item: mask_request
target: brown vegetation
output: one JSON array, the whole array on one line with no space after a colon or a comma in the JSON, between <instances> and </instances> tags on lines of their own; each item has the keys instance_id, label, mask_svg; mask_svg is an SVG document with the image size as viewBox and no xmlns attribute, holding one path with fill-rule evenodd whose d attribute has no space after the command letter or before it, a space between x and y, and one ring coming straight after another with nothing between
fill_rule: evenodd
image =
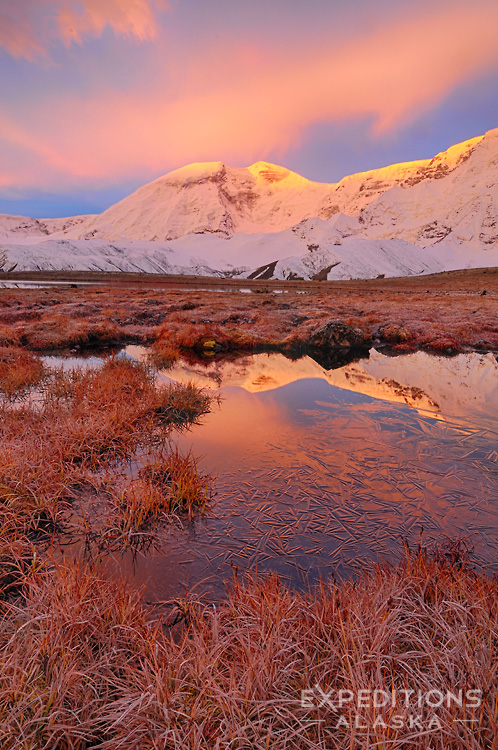
<instances>
[{"instance_id":1,"label":"brown vegetation","mask_svg":"<svg viewBox=\"0 0 498 750\"><path fill-rule=\"evenodd\" d=\"M29 349L78 348L131 341L154 342L155 356L172 361L185 347L203 354L268 346L291 350L305 345L313 331L332 318L360 328L370 337L402 350L419 346L447 352L469 347L498 346L497 275L488 276L487 295L481 296L484 275L443 277L438 280L391 281L310 287L310 294L258 294L112 289L0 290L0 557L0 746L6 750L53 750L203 748L410 748L442 750L494 747L497 727L498 582L472 572L459 549L409 554L398 567L374 566L356 581L325 583L312 593L291 593L276 577L233 580L227 600L213 607L191 600L176 603L158 621L123 584L108 581L94 568L51 562L38 545L40 535L53 534L70 521L103 543L136 544L159 520L204 509L210 497L209 479L199 473L192 458L169 451L171 428L193 423L209 409L209 398L193 386L158 386L151 368L111 356L95 371L48 371ZM360 708L360 728L355 727L355 702L362 689L387 691L482 691L483 702L473 712L455 705ZM350 691L355 700L345 708L346 727L327 703L321 705L316 686L334 697L339 690ZM89 496L108 507L102 527L93 527L90 517L77 517ZM421 715L422 727L408 725L409 713ZM440 726L427 728L431 713L437 715ZM402 716L403 726L393 727L394 715ZM301 690L313 691L302 706Z\"/></svg>"},{"instance_id":2,"label":"brown vegetation","mask_svg":"<svg viewBox=\"0 0 498 750\"><path fill-rule=\"evenodd\" d=\"M205 506L207 480L197 474L192 459L165 453L172 428L191 424L209 410L210 398L192 385L156 385L154 373L143 365L121 358L108 358L99 369L65 372L61 370L45 373L43 384L32 399L19 402L0 400L0 518L13 518L19 534L58 530L73 500L102 488L100 502L110 502L114 507L123 506L112 499L118 491L131 502L136 516L133 521L135 529L140 527L140 518L147 519L166 513L185 511L191 514L193 505ZM133 458L147 466L148 455L155 456L158 450L164 467L163 482L158 494L167 489L166 468L171 473L167 497L152 507L146 492L138 493L136 486L123 469ZM185 489L183 497L178 486L190 474L190 496ZM17 365L17 349L5 365L15 369ZM147 509L140 514L139 503L147 504Z\"/></svg>"},{"instance_id":3,"label":"brown vegetation","mask_svg":"<svg viewBox=\"0 0 498 750\"><path fill-rule=\"evenodd\" d=\"M31 387L39 383L44 377L46 373L45 369L41 361L37 356L23 348L12 346L0 346L0 392L10 397L21 396Z\"/></svg>"},{"instance_id":4,"label":"brown vegetation","mask_svg":"<svg viewBox=\"0 0 498 750\"><path fill-rule=\"evenodd\" d=\"M106 540L117 540L120 544L134 542L135 546L140 544L143 531L149 529L150 523L161 519L170 518L179 514L186 514L190 520L196 508L202 512L206 509L212 494L210 478L198 471L195 461L191 455L182 456L178 450L164 454L160 454L146 461L138 472L138 477L128 482L122 490L113 491L110 495L112 520L105 534Z\"/></svg>"},{"instance_id":5,"label":"brown vegetation","mask_svg":"<svg viewBox=\"0 0 498 750\"><path fill-rule=\"evenodd\" d=\"M107 582L92 569L71 566L33 573L24 580L22 600L3 604L0 634L0 730L3 750L16 750L21 747L66 749L171 748L361 748L383 747L445 750L492 747L496 733L496 691L498 636L498 588L496 582L472 573L467 566L418 550L397 567L375 566L355 582L324 584L309 594L290 593L276 577L233 580L227 600L213 608L193 601L178 602L165 621L150 622L137 597L121 585ZM482 691L481 706L443 704L435 709L416 699L431 690L465 694L472 689ZM397 705L356 707L361 690L414 691L410 705L405 705L399 693ZM324 692L336 704L339 690L352 692L342 711L335 711L323 698ZM418 715L421 726L410 727L409 715ZM435 714L440 726L426 727ZM182 617L183 626L167 625ZM337 724L342 712L348 724ZM302 691L309 691L302 705Z\"/></svg>"},{"instance_id":6,"label":"brown vegetation","mask_svg":"<svg viewBox=\"0 0 498 750\"><path fill-rule=\"evenodd\" d=\"M312 333L331 319L361 329L368 340L403 352L419 348L450 353L471 348L498 349L498 273L496 268L413 278L339 282L285 283L266 282L266 290L253 281L246 286L259 294L237 292L233 287L241 282L201 279L202 289L184 280L185 288L176 289L144 276L129 282L136 286L36 289L26 290L0 289L0 344L12 343L40 351L55 349L118 345L127 342L154 343L153 352L159 362L173 362L182 348L190 348L207 355L221 351L277 348L285 351L305 348ZM288 293L275 295L274 288ZM214 291L224 285L228 291Z\"/></svg>"}]
</instances>

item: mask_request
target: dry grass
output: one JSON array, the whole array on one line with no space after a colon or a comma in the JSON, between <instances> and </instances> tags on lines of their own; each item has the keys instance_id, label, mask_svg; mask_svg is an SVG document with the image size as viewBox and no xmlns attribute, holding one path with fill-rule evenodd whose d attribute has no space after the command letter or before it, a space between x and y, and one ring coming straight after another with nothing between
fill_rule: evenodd
<instances>
[{"instance_id":1,"label":"dry grass","mask_svg":"<svg viewBox=\"0 0 498 750\"><path fill-rule=\"evenodd\" d=\"M372 749L456 750L497 747L498 583L473 573L455 547L432 556L420 549L396 567L374 566L358 580L322 586L310 594L291 593L274 577L233 582L227 600L215 607L184 601L163 624L147 621L150 615L124 585L104 580L97 571L76 565L48 567L33 542L33 533L54 533L66 517L67 508L90 489L109 502L111 522L102 539L133 540L160 518L204 508L210 491L191 458L166 455L171 427L193 422L209 408L209 400L192 386L158 387L149 368L112 357L97 371L48 374L24 347L42 349L108 344L118 340L157 341L157 353L168 359L184 346L200 352L270 346L286 349L305 344L311 332L332 317L354 326L400 350L418 347L453 351L485 341L498 347L497 293L494 276L481 297L482 275L467 289L464 276L428 283L418 280L396 284L326 286L310 295L253 295L188 292L133 290L1 290L0 307L0 375L5 396L0 404L0 746L6 750L102 750L183 748ZM350 691L355 700L361 690L483 690L483 704L470 715L457 706L361 708L361 730L354 727L353 700L344 707L349 726L338 726L338 716L317 691L316 685L333 698L339 690ZM37 400L12 401L11 395L24 396L35 383L43 383ZM122 467L137 461L142 470L131 480ZM408 713L420 714L422 727L408 725ZM310 706L301 706L301 690L312 690ZM431 713L436 714L441 728L426 728ZM403 726L394 728L394 715L401 716ZM183 626L171 625L180 616ZM473 724L456 720L471 717Z\"/></svg>"},{"instance_id":2,"label":"dry grass","mask_svg":"<svg viewBox=\"0 0 498 750\"><path fill-rule=\"evenodd\" d=\"M151 289L144 285L133 288L105 288L30 290L0 290L0 344L12 343L38 350L108 346L123 342L152 343L157 362L172 363L182 348L193 349L204 354L220 351L278 348L282 350L304 347L317 327L331 320L336 320L361 329L368 338L403 352L419 348L449 353L470 348L498 348L498 274L494 268L403 279L268 285L291 290L285 294L246 294L235 291L222 292L199 289ZM219 280L203 280L201 285L220 284ZM296 293L300 286L307 294Z\"/></svg>"},{"instance_id":3,"label":"dry grass","mask_svg":"<svg viewBox=\"0 0 498 750\"><path fill-rule=\"evenodd\" d=\"M20 336L21 340L29 345L33 350L44 351L65 348L82 348L108 345L121 341L123 334L122 329L111 321L104 319L94 321L87 318L81 320L61 315L59 311L57 313L41 314L39 320L32 321L25 332L21 326Z\"/></svg>"},{"instance_id":4,"label":"dry grass","mask_svg":"<svg viewBox=\"0 0 498 750\"><path fill-rule=\"evenodd\" d=\"M221 351L244 351L254 349L260 346L269 346L273 342L269 341L267 336L263 336L252 330L248 330L243 327L236 327L229 321L224 323L190 323L181 321L183 316L175 315L176 320L158 327L158 338L152 347L163 346L162 342L168 342L176 352L182 349L195 349L199 354L211 355Z\"/></svg>"},{"instance_id":5,"label":"dry grass","mask_svg":"<svg viewBox=\"0 0 498 750\"><path fill-rule=\"evenodd\" d=\"M158 456L155 460L147 462L139 471L139 477L142 482L162 495L164 504L168 513L186 512L191 518L195 507L205 508L211 496L210 484L206 477L198 471L195 460L190 453L184 456L176 450L165 455Z\"/></svg>"},{"instance_id":6,"label":"dry grass","mask_svg":"<svg viewBox=\"0 0 498 750\"><path fill-rule=\"evenodd\" d=\"M177 362L180 355L180 351L170 337L163 335L154 341L151 347L150 352L151 363L159 369L167 369Z\"/></svg>"},{"instance_id":7,"label":"dry grass","mask_svg":"<svg viewBox=\"0 0 498 750\"><path fill-rule=\"evenodd\" d=\"M210 477L199 472L194 459L189 453L185 457L175 450L166 454L160 453L154 458L149 458L139 470L138 477L126 483L124 489L112 492L110 496L112 518L110 526L106 533L106 538L121 543L139 545L144 533L147 537L151 525L159 519L171 518L180 515L185 515L191 520L195 510L205 511L212 495L211 482Z\"/></svg>"},{"instance_id":8,"label":"dry grass","mask_svg":"<svg viewBox=\"0 0 498 750\"><path fill-rule=\"evenodd\" d=\"M123 359L110 358L96 371L45 374L42 390L34 401L2 401L0 427L0 737L4 750L55 748L59 750L138 748L373 748L492 748L496 730L496 687L498 660L498 584L469 570L461 548L449 547L432 556L420 550L397 567L373 567L357 581L322 586L308 595L288 592L276 578L234 580L227 600L215 607L180 601L162 623L148 623L149 613L123 585L105 580L94 570L73 565L51 567L27 535L55 531L64 519L64 511L86 487L106 485L100 499L109 501L110 522L101 535L104 542L133 543L151 530L157 519L205 508L210 488L191 458L165 451L172 425L193 421L210 407L207 397L193 387L157 386L149 368ZM362 708L359 712L362 729L355 728L353 702L345 703L346 727L317 690L331 696L344 689L356 698L362 690L483 691L483 703L471 715L473 725L455 721L468 716L458 706ZM132 460L141 467L132 479L122 468ZM409 714L420 716L420 726L409 727ZM427 733L431 714L437 714L438 726ZM301 690L308 690L308 707L301 705Z\"/></svg>"},{"instance_id":9,"label":"dry grass","mask_svg":"<svg viewBox=\"0 0 498 750\"><path fill-rule=\"evenodd\" d=\"M140 668L141 659L153 656L147 642L154 637L154 630L145 624L145 614L136 599L121 586L98 579L90 570L67 567L33 577L25 583L23 603L4 605L0 642L0 733L3 749L46 748L61 750L87 747L111 736L103 716L107 705L118 697L120 683L123 688L129 673Z\"/></svg>"},{"instance_id":10,"label":"dry grass","mask_svg":"<svg viewBox=\"0 0 498 750\"><path fill-rule=\"evenodd\" d=\"M15 514L7 512L4 507L0 511L0 604L4 599L14 596L19 593L28 576L39 569L41 562L34 546L21 531Z\"/></svg>"},{"instance_id":11,"label":"dry grass","mask_svg":"<svg viewBox=\"0 0 498 750\"><path fill-rule=\"evenodd\" d=\"M41 382L46 375L46 371L40 359L30 351L16 346L0 346L0 392L9 397L22 396L31 388Z\"/></svg>"},{"instance_id":12,"label":"dry grass","mask_svg":"<svg viewBox=\"0 0 498 750\"><path fill-rule=\"evenodd\" d=\"M493 748L496 736L496 691L498 656L498 590L497 583L421 550L394 567L375 566L355 582L324 585L308 595L288 592L275 577L232 582L227 600L216 607L182 606L189 622L179 631L148 622L137 597L129 594L124 587L101 579L94 571L75 566L32 575L24 584L24 601L4 605L0 641L0 731L5 749L38 748L117 750L121 748L273 748L338 748L406 748L443 750ZM364 729L354 728L355 704L361 690L415 690L411 708L404 705L357 709ZM455 705L417 706L417 694L433 690L458 694L458 690L482 689L482 704L473 710ZM342 712L350 726L338 725L339 716L323 698L323 693L336 703L339 690L352 692ZM409 728L408 714L417 714L422 726ZM426 729L432 715L437 716L441 728ZM306 706L301 704L301 690L309 690ZM395 714L406 724L394 728ZM461 718L474 718L473 724L456 721Z\"/></svg>"},{"instance_id":13,"label":"dry grass","mask_svg":"<svg viewBox=\"0 0 498 750\"><path fill-rule=\"evenodd\" d=\"M132 502L138 517L133 521L128 512L128 522L138 528L141 514L150 519L154 509L146 493L135 491L139 487L122 469L139 455L147 464L147 456L162 451L163 461L173 472L173 465L177 459L179 476L189 467L191 471L191 481L207 485L208 479L199 476L191 459L183 459L175 453L165 457L172 429L192 424L209 409L210 398L193 386L156 385L154 373L145 366L120 358L108 358L100 369L65 373L61 370L46 375L42 389L35 400L16 403L5 400L0 403L0 513L14 516L19 534L58 531L71 503L83 493L96 490L106 477L106 487L99 498L103 504L119 490ZM180 501L175 504L170 497L154 506L157 513L165 514L165 509L175 506L175 512L182 510ZM186 511L191 513L194 500ZM146 509L140 509L140 501L145 504ZM124 476L128 483L123 489Z\"/></svg>"},{"instance_id":14,"label":"dry grass","mask_svg":"<svg viewBox=\"0 0 498 750\"><path fill-rule=\"evenodd\" d=\"M155 406L154 411L155 416L163 423L179 428L191 426L203 415L209 412L212 402L216 399L201 390L192 383L188 383L180 387L176 384L161 388L161 396Z\"/></svg>"}]
</instances>

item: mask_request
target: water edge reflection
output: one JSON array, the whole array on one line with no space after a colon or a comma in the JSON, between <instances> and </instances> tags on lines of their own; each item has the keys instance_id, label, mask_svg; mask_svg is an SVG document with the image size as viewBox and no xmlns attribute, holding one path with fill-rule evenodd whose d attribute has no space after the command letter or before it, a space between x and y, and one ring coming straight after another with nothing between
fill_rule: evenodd
<instances>
[{"instance_id":1,"label":"water edge reflection","mask_svg":"<svg viewBox=\"0 0 498 750\"><path fill-rule=\"evenodd\" d=\"M498 570L498 464L496 422L498 414L498 365L493 355L463 355L449 360L420 353L391 359L372 351L370 358L328 372L308 358L292 362L279 355L252 355L233 362L214 361L195 365L182 362L163 376L183 382L193 380L221 391L222 405L206 417L203 424L178 438L179 447L199 457L202 468L216 475L216 495L211 510L201 517L162 530L159 547L134 562L130 553L105 564L125 572L136 585L145 585L145 598L162 601L193 587L216 598L224 594L224 579L231 578L233 568L278 572L289 585L300 587L331 575L347 575L359 570L370 560L399 558L403 538L416 543L423 528L427 540L469 535L478 564ZM127 356L144 357L144 351L129 346Z\"/></svg>"}]
</instances>

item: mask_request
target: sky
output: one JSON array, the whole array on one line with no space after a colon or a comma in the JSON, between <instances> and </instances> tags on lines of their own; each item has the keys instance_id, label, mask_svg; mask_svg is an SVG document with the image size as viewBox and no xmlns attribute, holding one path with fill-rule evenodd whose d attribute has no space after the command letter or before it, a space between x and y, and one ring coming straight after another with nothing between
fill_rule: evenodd
<instances>
[{"instance_id":1,"label":"sky","mask_svg":"<svg viewBox=\"0 0 498 750\"><path fill-rule=\"evenodd\" d=\"M221 161L239 168L263 159L286 167L316 181L335 182L345 175L394 163L431 157L451 146L498 126L498 7L494 0L325 0L0 0L0 213L53 217L101 211L142 185L174 169L197 161Z\"/></svg>"}]
</instances>

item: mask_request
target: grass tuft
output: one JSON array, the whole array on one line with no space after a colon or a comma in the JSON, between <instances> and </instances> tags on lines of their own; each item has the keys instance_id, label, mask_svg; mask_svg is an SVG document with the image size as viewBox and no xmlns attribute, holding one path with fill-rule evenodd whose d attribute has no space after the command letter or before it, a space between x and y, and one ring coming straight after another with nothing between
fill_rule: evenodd
<instances>
[{"instance_id":1,"label":"grass tuft","mask_svg":"<svg viewBox=\"0 0 498 750\"><path fill-rule=\"evenodd\" d=\"M191 519L195 510L203 512L206 508L212 495L211 481L209 477L200 473L191 454L184 456L175 451L159 455L154 459L149 459L138 472L138 477L127 484L123 490L113 493L112 498L113 522L108 536L121 541L140 539L141 534L148 531L152 522L185 514Z\"/></svg>"},{"instance_id":2,"label":"grass tuft","mask_svg":"<svg viewBox=\"0 0 498 750\"><path fill-rule=\"evenodd\" d=\"M199 472L194 457L189 453L184 456L176 449L172 452L144 465L139 472L140 479L151 487L161 492L167 504L167 513L186 512L191 517L195 506L204 511L211 496L210 482L207 477Z\"/></svg>"},{"instance_id":3,"label":"grass tuft","mask_svg":"<svg viewBox=\"0 0 498 750\"><path fill-rule=\"evenodd\" d=\"M44 366L40 359L28 350L15 346L0 346L0 392L9 397L22 396L32 387L39 384L47 374Z\"/></svg>"},{"instance_id":4,"label":"grass tuft","mask_svg":"<svg viewBox=\"0 0 498 750\"><path fill-rule=\"evenodd\" d=\"M176 452L167 453L172 429L193 424L210 409L210 397L192 385L156 385L155 376L147 366L122 358L111 357L97 370L47 373L41 390L36 399L19 404L6 401L0 404L0 507L15 518L20 534L55 533L67 521L69 509L76 499L92 494L102 506L121 493L123 512L121 527L138 529L157 515L163 517L184 510L191 516L194 508L204 508L209 479L200 475L191 456L183 457ZM157 471L149 476L131 478L124 468L137 459L147 467L154 460ZM167 493L157 480L162 466L164 483L167 472L170 478ZM105 475L108 481L99 494L98 489Z\"/></svg>"},{"instance_id":5,"label":"grass tuft","mask_svg":"<svg viewBox=\"0 0 498 750\"><path fill-rule=\"evenodd\" d=\"M199 418L209 412L213 397L201 390L191 382L184 385L176 384L167 386L158 391L157 401L154 411L156 416L163 422L177 427L190 426L198 422Z\"/></svg>"},{"instance_id":6,"label":"grass tuft","mask_svg":"<svg viewBox=\"0 0 498 750\"><path fill-rule=\"evenodd\" d=\"M4 750L47 747L68 750L97 746L103 750L123 748L241 748L366 750L375 747L453 750L492 748L496 732L496 687L498 664L498 583L420 548L395 566L373 565L355 581L324 583L309 593L292 593L275 576L235 578L229 588L227 600L215 607L179 600L164 622L149 623L141 603L123 585L103 579L94 569L72 565L39 572L25 579L21 601L4 603L0 632L0 733ZM432 691L481 691L481 704L473 709L445 702L436 709L417 703L418 694ZM414 705L356 706L362 695L377 691L414 691ZM320 701L324 693L336 699L340 689L353 697L341 713ZM440 725L430 730L426 726L435 713ZM421 725L410 726L409 714L418 714ZM308 691L308 704L301 704L301 690ZM342 712L347 723L337 724Z\"/></svg>"},{"instance_id":7,"label":"grass tuft","mask_svg":"<svg viewBox=\"0 0 498 750\"><path fill-rule=\"evenodd\" d=\"M153 342L150 351L150 359L153 366L159 369L168 369L176 363L180 355L179 350L173 341L167 336L161 336Z\"/></svg>"}]
</instances>

